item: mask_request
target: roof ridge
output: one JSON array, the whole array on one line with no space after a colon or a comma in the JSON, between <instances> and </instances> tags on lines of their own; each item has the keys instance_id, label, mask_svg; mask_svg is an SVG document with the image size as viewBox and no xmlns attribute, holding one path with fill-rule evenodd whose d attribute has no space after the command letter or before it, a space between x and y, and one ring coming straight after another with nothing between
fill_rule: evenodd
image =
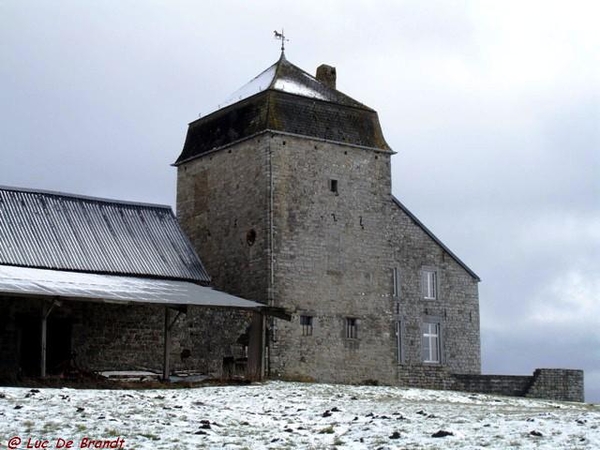
<instances>
[{"instance_id":1,"label":"roof ridge","mask_svg":"<svg viewBox=\"0 0 600 450\"><path fill-rule=\"evenodd\" d=\"M453 259L478 282L482 279L471 269L453 252L430 230L396 197L392 194L392 200L402 211L435 242Z\"/></svg>"},{"instance_id":2,"label":"roof ridge","mask_svg":"<svg viewBox=\"0 0 600 450\"><path fill-rule=\"evenodd\" d=\"M286 93L348 107L352 107L369 111L375 110L342 92L325 84L314 76L288 60L283 52L278 60L231 94L227 99L203 117L208 116L268 90Z\"/></svg>"},{"instance_id":3,"label":"roof ridge","mask_svg":"<svg viewBox=\"0 0 600 450\"><path fill-rule=\"evenodd\" d=\"M32 194L39 194L58 197L70 198L100 203L114 204L145 207L148 208L153 208L168 209L172 211L172 207L170 205L154 203L138 202L114 199L77 194L57 191L12 186L0 185L0 191L8 191Z\"/></svg>"}]
</instances>

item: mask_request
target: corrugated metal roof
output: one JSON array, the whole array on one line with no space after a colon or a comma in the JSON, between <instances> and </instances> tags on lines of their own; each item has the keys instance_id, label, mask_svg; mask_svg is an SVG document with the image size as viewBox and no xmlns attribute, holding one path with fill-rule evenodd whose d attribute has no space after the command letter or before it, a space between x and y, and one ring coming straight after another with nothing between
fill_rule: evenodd
<instances>
[{"instance_id":1,"label":"corrugated metal roof","mask_svg":"<svg viewBox=\"0 0 600 450\"><path fill-rule=\"evenodd\" d=\"M0 187L0 264L72 271L142 276L189 280L208 284L210 278L177 221L169 206L144 204L86 197L61 193L38 191L9 187Z\"/></svg>"},{"instance_id":2,"label":"corrugated metal roof","mask_svg":"<svg viewBox=\"0 0 600 450\"><path fill-rule=\"evenodd\" d=\"M22 296L37 296L59 298L70 300L82 300L126 304L157 304L177 306L186 305L255 309L263 309L266 305L247 300L187 281L158 279L61 271L8 266L0 266L0 293Z\"/></svg>"}]
</instances>

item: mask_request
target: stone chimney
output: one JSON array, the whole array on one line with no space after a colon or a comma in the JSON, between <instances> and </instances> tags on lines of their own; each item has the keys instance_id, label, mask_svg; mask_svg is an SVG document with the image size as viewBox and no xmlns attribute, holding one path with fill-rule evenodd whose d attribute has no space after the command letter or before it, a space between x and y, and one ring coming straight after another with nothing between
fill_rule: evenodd
<instances>
[{"instance_id":1,"label":"stone chimney","mask_svg":"<svg viewBox=\"0 0 600 450\"><path fill-rule=\"evenodd\" d=\"M336 68L325 64L321 64L317 69L316 72L316 79L327 86L333 89L336 89Z\"/></svg>"}]
</instances>

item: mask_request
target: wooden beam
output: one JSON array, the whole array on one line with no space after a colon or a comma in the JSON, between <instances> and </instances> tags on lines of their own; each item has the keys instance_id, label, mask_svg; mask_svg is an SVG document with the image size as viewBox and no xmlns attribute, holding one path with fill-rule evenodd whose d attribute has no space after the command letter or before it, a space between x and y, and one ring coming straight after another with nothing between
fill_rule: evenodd
<instances>
[{"instance_id":1,"label":"wooden beam","mask_svg":"<svg viewBox=\"0 0 600 450\"><path fill-rule=\"evenodd\" d=\"M47 317L48 317L46 304L44 304L42 309L41 330L41 352L40 373L40 377L42 378L46 377L46 367L47 349L46 350L47 343Z\"/></svg>"},{"instance_id":2,"label":"wooden beam","mask_svg":"<svg viewBox=\"0 0 600 450\"><path fill-rule=\"evenodd\" d=\"M40 377L42 378L46 377L47 353L47 321L48 317L55 306L61 306L60 302L56 299L54 299L49 307L46 306L48 305L44 302L42 306L41 333L41 348L40 371Z\"/></svg>"},{"instance_id":3,"label":"wooden beam","mask_svg":"<svg viewBox=\"0 0 600 450\"><path fill-rule=\"evenodd\" d=\"M251 381L258 381L262 380L263 370L264 346L263 337L264 332L263 325L263 315L257 312L253 312L251 324L249 331L248 360L246 370L246 378Z\"/></svg>"},{"instance_id":4,"label":"wooden beam","mask_svg":"<svg viewBox=\"0 0 600 450\"><path fill-rule=\"evenodd\" d=\"M162 377L163 381L168 381L170 374L170 360L171 338L170 310L167 305L165 308L164 333L164 344L163 375Z\"/></svg>"}]
</instances>

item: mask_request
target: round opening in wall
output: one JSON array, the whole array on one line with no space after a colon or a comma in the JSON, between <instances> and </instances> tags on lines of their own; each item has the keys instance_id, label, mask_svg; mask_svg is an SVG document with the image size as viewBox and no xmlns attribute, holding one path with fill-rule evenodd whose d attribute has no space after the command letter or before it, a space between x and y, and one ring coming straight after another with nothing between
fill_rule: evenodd
<instances>
[{"instance_id":1,"label":"round opening in wall","mask_svg":"<svg viewBox=\"0 0 600 450\"><path fill-rule=\"evenodd\" d=\"M247 232L246 237L246 241L249 246L251 246L255 243L256 239L256 231L253 229L251 229Z\"/></svg>"}]
</instances>

